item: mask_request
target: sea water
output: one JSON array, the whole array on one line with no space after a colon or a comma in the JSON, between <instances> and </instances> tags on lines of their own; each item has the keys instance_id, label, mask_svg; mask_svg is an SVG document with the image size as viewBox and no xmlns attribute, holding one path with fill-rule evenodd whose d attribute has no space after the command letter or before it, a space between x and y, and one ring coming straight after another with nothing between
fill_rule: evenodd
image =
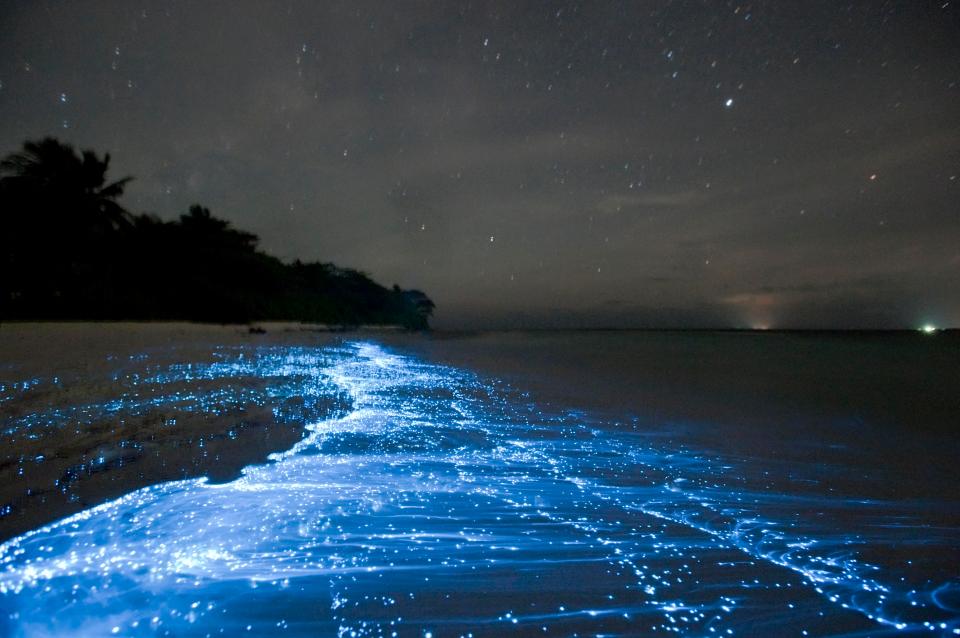
<instances>
[{"instance_id":1,"label":"sea water","mask_svg":"<svg viewBox=\"0 0 960 638\"><path fill-rule=\"evenodd\" d=\"M609 400L585 410L468 368L437 363L443 344L402 344L402 340L360 339L317 345L244 344L216 349L214 360L190 368L192 379L228 374L230 366L240 366L244 375L309 379L309 389L281 383L275 393L320 392L346 397L345 410L305 425L307 436L232 480L187 479L148 486L8 540L0 546L0 636L197 636L274 635L306 636L659 635L960 635L957 505L948 488L910 496L873 490L859 457L828 443L806 440L804 454L782 454L790 445L750 447L742 426L733 445L716 445L703 418L671 428ZM154 369L144 384L162 382L163 369ZM164 369L182 375L182 363ZM799 436L788 427L780 439Z\"/></svg>"}]
</instances>

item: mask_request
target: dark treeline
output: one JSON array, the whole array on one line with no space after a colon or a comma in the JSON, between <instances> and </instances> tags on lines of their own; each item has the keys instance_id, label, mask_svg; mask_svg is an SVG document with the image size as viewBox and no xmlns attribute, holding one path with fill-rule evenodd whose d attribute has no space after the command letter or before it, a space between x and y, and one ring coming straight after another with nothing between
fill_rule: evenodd
<instances>
[{"instance_id":1,"label":"dark treeline","mask_svg":"<svg viewBox=\"0 0 960 638\"><path fill-rule=\"evenodd\" d=\"M415 329L425 328L434 305L421 291L384 288L363 273L326 263L285 263L257 249L258 237L212 215L208 209L195 204L176 221L163 221L153 215L129 213L118 202L130 177L111 182L106 179L110 156L99 157L89 149L78 154L72 147L51 138L24 144L22 151L7 156L0 164L0 267L0 319L173 319L232 323L256 320L294 320L342 325L396 324Z\"/></svg>"}]
</instances>

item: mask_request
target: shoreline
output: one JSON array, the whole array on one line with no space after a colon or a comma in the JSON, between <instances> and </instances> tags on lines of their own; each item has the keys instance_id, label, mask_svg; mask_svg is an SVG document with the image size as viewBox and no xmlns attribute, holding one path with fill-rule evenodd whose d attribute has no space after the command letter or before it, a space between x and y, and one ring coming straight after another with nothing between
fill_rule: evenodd
<instances>
[{"instance_id":1,"label":"shoreline","mask_svg":"<svg viewBox=\"0 0 960 638\"><path fill-rule=\"evenodd\" d=\"M214 322L168 319L0 319L0 331L5 326L44 326L111 325L189 327L219 329L237 329L244 331L318 332L325 333L388 333L421 334L439 338L454 338L492 334L608 333L677 333L690 334L705 333L824 335L922 335L928 337L939 335L960 335L960 327L939 327L932 330L921 328L901 327L897 328L845 327L834 328L816 327L753 328L747 327L639 327L595 326L571 327L484 327L477 328L433 327L425 329L412 329L399 324L366 324L350 325L278 320L224 322Z\"/></svg>"},{"instance_id":2,"label":"shoreline","mask_svg":"<svg viewBox=\"0 0 960 638\"><path fill-rule=\"evenodd\" d=\"M336 345L340 338L329 332L274 332L265 336L232 327L180 324L113 324L108 331L101 324L30 324L0 331L0 411L4 445L0 457L0 542L140 488L175 480L206 477L214 483L235 479L245 467L268 462L270 454L291 448L307 434L306 425L348 413L350 398L326 386L314 366L323 367L323 353L290 371L283 360L270 360L271 347ZM313 388L313 395L295 390Z\"/></svg>"}]
</instances>

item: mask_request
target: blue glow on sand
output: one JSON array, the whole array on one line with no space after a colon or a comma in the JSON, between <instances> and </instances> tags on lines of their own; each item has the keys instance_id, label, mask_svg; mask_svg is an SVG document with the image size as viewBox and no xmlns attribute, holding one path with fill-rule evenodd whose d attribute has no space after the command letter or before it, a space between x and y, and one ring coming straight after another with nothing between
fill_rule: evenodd
<instances>
[{"instance_id":1,"label":"blue glow on sand","mask_svg":"<svg viewBox=\"0 0 960 638\"><path fill-rule=\"evenodd\" d=\"M240 479L216 485L201 479L166 483L143 489L0 544L0 636L216 636L221 635L454 636L503 634L616 635L672 633L694 635L872 635L877 631L959 634L957 582L929 583L865 562L858 554L871 543L900 542L901 538L842 533L797 512L867 509L871 516L897 518L887 504L777 493L738 480L745 469L689 451L657 447L640 429L593 421L581 414L546 415L506 389L463 371L424 363L364 342L326 351L332 363L317 374L351 399L352 408L344 417L309 425L307 437L266 464L247 468Z\"/></svg>"}]
</instances>

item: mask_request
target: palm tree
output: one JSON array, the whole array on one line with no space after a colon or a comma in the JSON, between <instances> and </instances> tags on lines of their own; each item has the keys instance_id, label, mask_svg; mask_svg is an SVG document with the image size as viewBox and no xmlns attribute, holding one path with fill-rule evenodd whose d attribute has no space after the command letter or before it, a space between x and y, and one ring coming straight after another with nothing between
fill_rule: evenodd
<instances>
[{"instance_id":1,"label":"palm tree","mask_svg":"<svg viewBox=\"0 0 960 638\"><path fill-rule=\"evenodd\" d=\"M6 198L15 198L20 205L15 213L21 215L54 215L57 222L73 229L104 232L131 227L132 215L117 202L132 177L127 177L108 183L106 177L111 155L105 154L101 160L91 149L78 154L73 147L49 136L39 141L27 141L20 152L10 154L0 162L0 190ZM35 219L34 222L53 221Z\"/></svg>"},{"instance_id":2,"label":"palm tree","mask_svg":"<svg viewBox=\"0 0 960 638\"><path fill-rule=\"evenodd\" d=\"M110 155L99 157L92 151L76 152L73 147L52 138L24 142L21 151L9 155L0 162L0 315L19 312L17 306L36 316L93 316L116 289L115 271L122 270L123 245L121 234L132 228L134 217L117 202L130 177L111 182L107 180Z\"/></svg>"}]
</instances>

